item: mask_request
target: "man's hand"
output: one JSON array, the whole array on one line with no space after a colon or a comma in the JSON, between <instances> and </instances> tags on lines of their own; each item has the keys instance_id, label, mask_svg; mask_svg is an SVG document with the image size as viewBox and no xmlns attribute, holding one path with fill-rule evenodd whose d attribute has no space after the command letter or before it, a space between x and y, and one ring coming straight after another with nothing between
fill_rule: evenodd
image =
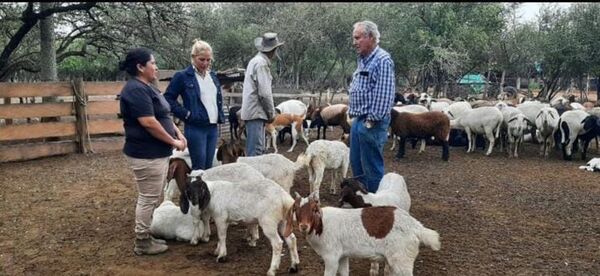
<instances>
[{"instance_id":1,"label":"man's hand","mask_svg":"<svg viewBox=\"0 0 600 276\"><path fill-rule=\"evenodd\" d=\"M269 124L273 123L275 119L275 116L271 116L270 119L267 120L266 123Z\"/></svg>"}]
</instances>

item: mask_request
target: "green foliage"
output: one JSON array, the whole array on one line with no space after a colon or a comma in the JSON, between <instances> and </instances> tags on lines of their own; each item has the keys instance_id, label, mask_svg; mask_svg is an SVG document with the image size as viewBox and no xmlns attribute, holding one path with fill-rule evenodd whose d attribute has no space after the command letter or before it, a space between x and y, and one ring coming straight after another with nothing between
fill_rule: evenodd
<instances>
[{"instance_id":1,"label":"green foliage","mask_svg":"<svg viewBox=\"0 0 600 276\"><path fill-rule=\"evenodd\" d=\"M357 21L370 20L378 24L381 35L381 47L389 51L394 59L398 84L424 89L432 84L439 90L444 84L455 82L467 72L505 71L507 75L527 77L532 75L535 61L542 64L546 84L552 79L600 75L600 49L597 38L600 28L600 3L573 4L568 11L562 11L551 5L545 6L537 22L521 23L516 20L518 3L455 3L449 2L415 3L242 3L102 2L88 12L77 11L55 14L59 78L66 79L76 75L91 79L111 80L118 77L117 64L129 48L143 46L154 50L160 69L182 69L189 64L190 50L193 40L199 38L211 44L214 50L214 69L221 70L233 67L245 68L247 63L256 53L253 43L254 38L268 31L277 32L285 44L279 51L280 59L273 62L276 84L284 86L294 86L312 89L334 86L346 86L348 78L356 68L357 56L351 40L352 26ZM39 53L39 30L35 28L24 37L11 57L13 63L22 62L21 72L35 72ZM20 17L27 3L0 3L0 44L5 46L23 23Z\"/></svg>"}]
</instances>

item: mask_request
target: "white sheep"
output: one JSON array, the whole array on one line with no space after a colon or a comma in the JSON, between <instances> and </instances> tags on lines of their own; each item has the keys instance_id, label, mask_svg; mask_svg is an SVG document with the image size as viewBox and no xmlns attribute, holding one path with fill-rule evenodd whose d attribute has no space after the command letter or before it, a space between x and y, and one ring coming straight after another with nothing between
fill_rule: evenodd
<instances>
[{"instance_id":1,"label":"white sheep","mask_svg":"<svg viewBox=\"0 0 600 276\"><path fill-rule=\"evenodd\" d=\"M187 242L191 240L194 232L194 226L191 214L183 214L178 206L176 206L171 200L164 200L159 207L154 210L152 222L150 228L150 232L155 236L167 239L175 239L178 241ZM202 226L199 231L203 234L203 225L199 225Z\"/></svg>"},{"instance_id":2,"label":"white sheep","mask_svg":"<svg viewBox=\"0 0 600 276\"><path fill-rule=\"evenodd\" d=\"M204 181L201 174L188 184L182 196L185 200L181 206L181 211L185 213L191 211L195 226L198 230L201 217L206 228L210 216L213 218L216 226L219 240L215 253L218 262L222 262L227 255L226 240L228 224L232 222L241 222L253 224L259 224L272 247L272 259L267 275L275 275L280 263L282 244L280 234L284 237L290 252L290 272L297 272L299 261L295 234L291 233L282 233L287 224L291 224L291 215L294 201L290 195L274 182L265 178L259 181L242 181L238 182L220 181ZM201 233L197 231L192 239L197 239ZM206 230L203 239L208 239Z\"/></svg>"},{"instance_id":3,"label":"white sheep","mask_svg":"<svg viewBox=\"0 0 600 276\"><path fill-rule=\"evenodd\" d=\"M498 138L503 119L502 113L496 107L490 106L481 107L475 108L465 113L461 118L457 119L457 124L465 129L469 142L469 146L467 152L473 152L475 149L476 134L484 134L489 142L489 147L486 153L487 157L491 154L495 142L495 138Z\"/></svg>"},{"instance_id":4,"label":"white sheep","mask_svg":"<svg viewBox=\"0 0 600 276\"><path fill-rule=\"evenodd\" d=\"M317 140L310 143L305 152L300 154L297 158L296 164L303 167L307 167L310 185L310 192L319 191L324 174L325 169L334 169L332 172L332 181L330 187L330 193L335 194L336 192L336 182L337 174L341 173L342 177L346 178L347 172L350 164L349 157L349 148L343 142L337 141L321 140Z\"/></svg>"},{"instance_id":5,"label":"white sheep","mask_svg":"<svg viewBox=\"0 0 600 276\"><path fill-rule=\"evenodd\" d=\"M585 166L580 166L579 169L585 170L593 172L597 172L600 171L600 158L592 158L591 160L587 162Z\"/></svg>"},{"instance_id":6,"label":"white sheep","mask_svg":"<svg viewBox=\"0 0 600 276\"><path fill-rule=\"evenodd\" d=\"M388 206L373 207L354 209L345 209L330 207L321 208L317 194L313 193L307 198L302 198L296 192L296 198L293 209L300 231L305 234L308 243L323 260L325 264L324 276L332 276L337 274L344 275L349 275L349 257L367 258L377 261L386 261L386 273L391 271L392 275L412 275L415 260L419 251L419 245L422 243L437 251L441 248L439 235L436 231L426 228L406 211L396 207ZM286 229L285 233L290 233L291 229Z\"/></svg>"},{"instance_id":7,"label":"white sheep","mask_svg":"<svg viewBox=\"0 0 600 276\"><path fill-rule=\"evenodd\" d=\"M539 111L535 121L536 129L536 137L537 141L541 142L540 151L540 155L548 157L551 150L554 146L554 135L558 128L558 122L560 118L558 113L556 109L552 107L544 107Z\"/></svg>"},{"instance_id":8,"label":"white sheep","mask_svg":"<svg viewBox=\"0 0 600 276\"><path fill-rule=\"evenodd\" d=\"M455 124L455 120L461 117L467 112L473 109L470 103L469 103L465 101L461 101L459 102L455 102L451 104L447 107L442 110L442 112L448 116L451 121L451 128L455 128L453 125Z\"/></svg>"},{"instance_id":9,"label":"white sheep","mask_svg":"<svg viewBox=\"0 0 600 276\"><path fill-rule=\"evenodd\" d=\"M527 119L525 115L519 112L513 115L506 120L505 121L507 125L508 148L509 158L511 155L518 158L518 150L523 142L524 132L528 126L533 124ZM511 147L514 147L514 154L511 148Z\"/></svg>"},{"instance_id":10,"label":"white sheep","mask_svg":"<svg viewBox=\"0 0 600 276\"><path fill-rule=\"evenodd\" d=\"M563 147L563 160L571 160L572 150L573 144L577 141L581 142L580 143L582 161L586 159L587 148L591 139L595 138L595 137L600 134L599 118L589 114L585 111L581 110L570 110L565 112L560 116L559 125L561 133L561 143Z\"/></svg>"},{"instance_id":11,"label":"white sheep","mask_svg":"<svg viewBox=\"0 0 600 276\"><path fill-rule=\"evenodd\" d=\"M295 173L303 167L299 165L280 154L272 153L258 156L246 157L239 157L237 162L248 164L260 172L267 178L272 180L278 184L289 193L294 181Z\"/></svg>"}]
</instances>

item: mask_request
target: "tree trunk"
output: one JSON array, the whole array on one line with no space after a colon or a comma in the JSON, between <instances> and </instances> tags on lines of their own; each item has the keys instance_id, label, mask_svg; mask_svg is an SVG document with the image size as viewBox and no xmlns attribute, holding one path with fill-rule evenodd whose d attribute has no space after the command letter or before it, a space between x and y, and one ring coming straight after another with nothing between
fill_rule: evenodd
<instances>
[{"instance_id":1,"label":"tree trunk","mask_svg":"<svg viewBox=\"0 0 600 276\"><path fill-rule=\"evenodd\" d=\"M56 54L54 43L55 43L54 31L53 16L49 16L44 19L40 20L39 24L40 28L40 46L41 50L40 57L41 74L40 76L42 81L57 81L58 79L57 73ZM50 2L41 2L40 5L42 10L46 10L53 7L54 3Z\"/></svg>"},{"instance_id":2,"label":"tree trunk","mask_svg":"<svg viewBox=\"0 0 600 276\"><path fill-rule=\"evenodd\" d=\"M51 15L39 21L40 31L40 73L41 81L46 82L52 82L58 80L57 72L56 53L54 44L55 40L54 35L54 31L53 16ZM41 2L40 5L42 11L52 8L56 3L51 2ZM40 122L54 122L59 121L60 117L42 117ZM58 102L58 97L43 97L42 100L43 103Z\"/></svg>"},{"instance_id":3,"label":"tree trunk","mask_svg":"<svg viewBox=\"0 0 600 276\"><path fill-rule=\"evenodd\" d=\"M585 90L584 94L585 92L585 101L589 101L588 95L590 86L590 77L588 73L586 76Z\"/></svg>"},{"instance_id":4,"label":"tree trunk","mask_svg":"<svg viewBox=\"0 0 600 276\"><path fill-rule=\"evenodd\" d=\"M484 99L487 98L489 89L489 82L491 79L491 70L490 66L491 60L492 59L488 60L488 64L487 73L486 78L487 76L487 80L484 85L484 90L483 97Z\"/></svg>"},{"instance_id":5,"label":"tree trunk","mask_svg":"<svg viewBox=\"0 0 600 276\"><path fill-rule=\"evenodd\" d=\"M299 89L300 77L301 66L300 63L298 63L296 64L295 81L295 89Z\"/></svg>"},{"instance_id":6,"label":"tree trunk","mask_svg":"<svg viewBox=\"0 0 600 276\"><path fill-rule=\"evenodd\" d=\"M506 70L503 70L502 72L500 84L499 88L499 92L498 92L499 94L503 93L503 89L505 81Z\"/></svg>"}]
</instances>

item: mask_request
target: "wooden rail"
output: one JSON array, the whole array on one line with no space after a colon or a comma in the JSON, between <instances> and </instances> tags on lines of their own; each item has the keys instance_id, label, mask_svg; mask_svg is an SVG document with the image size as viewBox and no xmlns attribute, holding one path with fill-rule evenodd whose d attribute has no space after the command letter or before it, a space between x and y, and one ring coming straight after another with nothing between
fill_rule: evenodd
<instances>
[{"instance_id":1,"label":"wooden rail","mask_svg":"<svg viewBox=\"0 0 600 276\"><path fill-rule=\"evenodd\" d=\"M122 119L118 117L120 110L118 96L126 82L84 82L80 79L70 82L10 83L0 83L0 99L4 99L4 104L0 104L0 162L17 161L75 153L90 153L117 150L121 150L124 143L124 132ZM276 93L281 91L286 92L294 92L290 90L284 90L273 89L276 103L289 99L311 100L319 95L305 93ZM35 98L37 102L42 97L58 97L58 102L14 104L20 98ZM233 99L241 99L242 93L223 93L226 115ZM221 137L229 139L229 125L227 119L225 124L220 125L219 130ZM45 122L32 118L41 118L43 117L58 117L59 121ZM161 91L165 91L170 82L163 81L156 84Z\"/></svg>"}]
</instances>

